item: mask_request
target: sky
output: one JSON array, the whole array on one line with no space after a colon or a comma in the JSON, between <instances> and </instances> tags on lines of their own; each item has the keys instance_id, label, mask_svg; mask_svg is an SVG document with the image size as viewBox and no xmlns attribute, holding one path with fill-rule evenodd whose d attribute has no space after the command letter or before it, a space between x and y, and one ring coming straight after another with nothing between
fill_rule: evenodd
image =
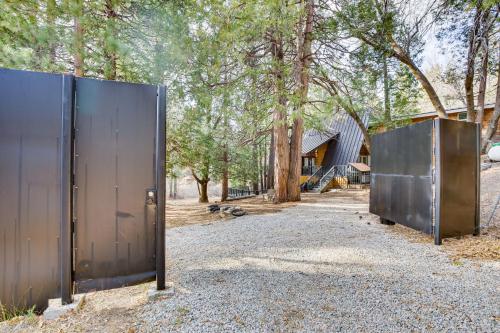
<instances>
[{"instance_id":1,"label":"sky","mask_svg":"<svg viewBox=\"0 0 500 333\"><path fill-rule=\"evenodd\" d=\"M424 72L434 65L438 64L444 67L450 60L450 55L443 53L441 48L439 47L439 43L435 35L434 31L430 31L427 35L426 39L426 43L423 52L423 59L422 68Z\"/></svg>"}]
</instances>

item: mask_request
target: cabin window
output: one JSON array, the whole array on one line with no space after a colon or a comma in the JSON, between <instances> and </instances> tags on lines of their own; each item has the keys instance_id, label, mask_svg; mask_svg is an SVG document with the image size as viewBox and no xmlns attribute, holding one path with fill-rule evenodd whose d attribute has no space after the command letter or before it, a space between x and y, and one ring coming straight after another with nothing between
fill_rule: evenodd
<instances>
[{"instance_id":1,"label":"cabin window","mask_svg":"<svg viewBox=\"0 0 500 333\"><path fill-rule=\"evenodd\" d=\"M358 163L363 163L367 165L370 165L370 155L360 155L358 159Z\"/></svg>"},{"instance_id":2,"label":"cabin window","mask_svg":"<svg viewBox=\"0 0 500 333\"><path fill-rule=\"evenodd\" d=\"M305 159L304 157L304 166L311 167L309 166L314 166L315 164L315 158L310 158L306 157Z\"/></svg>"},{"instance_id":3,"label":"cabin window","mask_svg":"<svg viewBox=\"0 0 500 333\"><path fill-rule=\"evenodd\" d=\"M462 112L458 114L458 120L463 120L461 121L467 120L467 114L466 112Z\"/></svg>"},{"instance_id":4,"label":"cabin window","mask_svg":"<svg viewBox=\"0 0 500 333\"><path fill-rule=\"evenodd\" d=\"M315 164L315 158L313 157L304 157L303 160L302 171L302 175L312 175L317 169L316 165Z\"/></svg>"}]
</instances>

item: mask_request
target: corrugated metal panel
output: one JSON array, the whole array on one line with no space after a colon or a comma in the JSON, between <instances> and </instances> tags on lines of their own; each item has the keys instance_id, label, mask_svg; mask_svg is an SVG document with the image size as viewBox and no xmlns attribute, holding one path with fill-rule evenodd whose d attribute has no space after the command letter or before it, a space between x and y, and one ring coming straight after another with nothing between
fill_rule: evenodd
<instances>
[{"instance_id":1,"label":"corrugated metal panel","mask_svg":"<svg viewBox=\"0 0 500 333\"><path fill-rule=\"evenodd\" d=\"M59 256L59 217L61 205L60 190L61 123L63 76L59 75L0 69L0 267L0 300L4 305L29 306L35 304L40 310L47 306L47 299L59 296L60 267Z\"/></svg>"},{"instance_id":2,"label":"corrugated metal panel","mask_svg":"<svg viewBox=\"0 0 500 333\"><path fill-rule=\"evenodd\" d=\"M157 110L157 87L151 86L76 78L76 91L75 184L77 188L75 194L75 214L76 222L75 231L76 263L75 278L78 290L101 289L110 288L154 278L155 274L155 233L156 205L146 205L146 192L155 188L155 141Z\"/></svg>"}]
</instances>

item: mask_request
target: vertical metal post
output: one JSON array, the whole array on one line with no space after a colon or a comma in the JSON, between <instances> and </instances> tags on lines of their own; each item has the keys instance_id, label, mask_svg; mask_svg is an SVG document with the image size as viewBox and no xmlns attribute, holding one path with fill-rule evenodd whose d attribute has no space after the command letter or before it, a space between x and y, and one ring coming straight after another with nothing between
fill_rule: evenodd
<instances>
[{"instance_id":1,"label":"vertical metal post","mask_svg":"<svg viewBox=\"0 0 500 333\"><path fill-rule=\"evenodd\" d=\"M432 150L434 155L435 165L434 194L435 192L434 209L433 207L434 215L434 241L435 245L441 245L442 243L441 232L440 227L441 217L440 213L441 199L441 158L440 154L441 150L441 119L434 119L434 146Z\"/></svg>"},{"instance_id":2,"label":"vertical metal post","mask_svg":"<svg viewBox=\"0 0 500 333\"><path fill-rule=\"evenodd\" d=\"M73 75L68 75L64 74L62 77L62 92L61 127L60 173L59 177L60 181L61 208L60 213L60 250L61 269L60 273L61 283L61 294L62 304L67 304L72 303L72 232L71 228L72 222L72 141L73 133L74 79Z\"/></svg>"},{"instance_id":3,"label":"vertical metal post","mask_svg":"<svg viewBox=\"0 0 500 333\"><path fill-rule=\"evenodd\" d=\"M480 233L480 180L481 168L480 164L481 154L481 128L482 124L478 123L476 125L476 168L475 172L476 182L476 191L475 214L475 224L473 236L478 236Z\"/></svg>"},{"instance_id":4,"label":"vertical metal post","mask_svg":"<svg viewBox=\"0 0 500 333\"><path fill-rule=\"evenodd\" d=\"M166 174L165 169L166 165L166 88L163 86L158 86L157 95L157 110L156 133L156 176L157 198L156 221L156 272L157 290L161 290L165 289L165 209L166 187Z\"/></svg>"}]
</instances>

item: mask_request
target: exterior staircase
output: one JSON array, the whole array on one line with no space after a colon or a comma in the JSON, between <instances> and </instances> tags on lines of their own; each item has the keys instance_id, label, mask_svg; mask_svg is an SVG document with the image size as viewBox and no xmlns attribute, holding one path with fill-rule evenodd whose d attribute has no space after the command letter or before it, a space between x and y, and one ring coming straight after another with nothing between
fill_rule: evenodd
<instances>
[{"instance_id":1,"label":"exterior staircase","mask_svg":"<svg viewBox=\"0 0 500 333\"><path fill-rule=\"evenodd\" d=\"M330 169L324 170L321 168L309 178L310 179L306 182L304 190L315 193L321 193L325 191L332 180L336 177L341 177L345 176L346 172L346 166L342 165L333 165Z\"/></svg>"},{"instance_id":2,"label":"exterior staircase","mask_svg":"<svg viewBox=\"0 0 500 333\"><path fill-rule=\"evenodd\" d=\"M320 181L315 184L310 191L313 192L320 193L324 191L333 178L334 178L335 174L334 172L327 172L320 180Z\"/></svg>"}]
</instances>

